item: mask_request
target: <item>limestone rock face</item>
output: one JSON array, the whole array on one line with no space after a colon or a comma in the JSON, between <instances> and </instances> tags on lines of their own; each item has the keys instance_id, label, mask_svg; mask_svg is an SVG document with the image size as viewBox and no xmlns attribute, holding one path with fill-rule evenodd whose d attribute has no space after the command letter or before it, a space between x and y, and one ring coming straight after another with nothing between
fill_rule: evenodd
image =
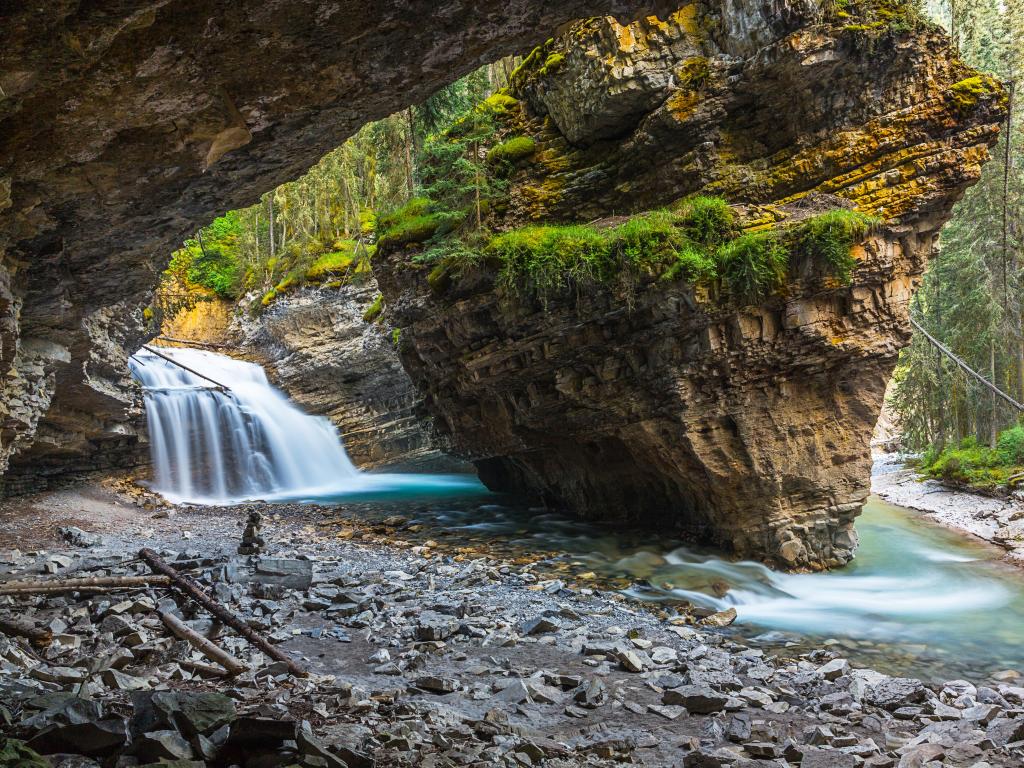
<instances>
[{"instance_id":1,"label":"limestone rock face","mask_svg":"<svg viewBox=\"0 0 1024 768\"><path fill-rule=\"evenodd\" d=\"M56 0L47 3L0 3L0 472L15 454L35 446L23 469L60 462L67 451L83 461L88 452L112 456L111 445L132 430L125 392L116 381L126 369L126 354L155 332L141 317L172 247L220 212L250 204L263 192L296 177L368 121L396 112L489 60L535 45L567 21L601 12L635 16L662 3L637 0L442 0L430 3L293 0L241 3L224 0L153 0L138 2Z\"/></svg>"},{"instance_id":2,"label":"limestone rock face","mask_svg":"<svg viewBox=\"0 0 1024 768\"><path fill-rule=\"evenodd\" d=\"M682 533L790 568L827 568L848 562L858 543L853 523L869 493L870 439L898 353L909 339L908 303L953 203L978 177L1005 111L1003 90L950 57L946 38L932 27L823 16L804 4L705 3L686 6L663 21L649 19L626 28L610 20L589 21L539 49L515 79L513 93L522 103L505 118L504 135L529 134L538 148L512 178L508 205L492 214L499 228L534 221L584 221L661 206L694 191L717 193L745 207L748 224L766 226L825 206L854 206L884 218L886 225L853 250L858 263L848 286L822 275L805 259L792 265L786 289L757 306L746 306L706 288L652 278L631 289L598 286L545 300L506 290L488 265L462 270L445 283L410 264L408 252L385 253L374 265L393 322L401 328L401 355L450 449L474 461L492 488L525 490L592 518L642 524Z\"/></svg>"},{"instance_id":3,"label":"limestone rock face","mask_svg":"<svg viewBox=\"0 0 1024 768\"><path fill-rule=\"evenodd\" d=\"M362 468L392 467L407 470L467 471L473 468L436 450L429 431L429 422L417 413L420 397L401 364L394 339L388 327L364 321L363 315L379 294L373 278L336 288L312 288L277 298L270 307L256 317L241 313L236 319L230 331L243 353L266 367L269 378L307 412L328 416L339 430L351 459Z\"/></svg>"}]
</instances>

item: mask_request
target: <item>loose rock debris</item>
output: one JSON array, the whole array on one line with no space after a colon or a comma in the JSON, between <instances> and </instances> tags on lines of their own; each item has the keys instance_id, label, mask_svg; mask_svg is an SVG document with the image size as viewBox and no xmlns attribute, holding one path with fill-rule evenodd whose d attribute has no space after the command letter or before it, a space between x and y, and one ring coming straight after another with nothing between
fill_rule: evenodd
<instances>
[{"instance_id":1,"label":"loose rock debris","mask_svg":"<svg viewBox=\"0 0 1024 768\"><path fill-rule=\"evenodd\" d=\"M529 566L481 558L460 562L425 546L404 550L344 541L321 542L293 533L267 545L268 556L237 557L231 541L157 547L157 556L285 655L276 661L167 581L145 584L151 568L123 543L92 542L70 552L0 553L0 580L131 579L122 588L85 584L76 590L0 596L0 620L40 632L46 641L13 631L0 633L0 765L89 767L314 766L683 766L687 768L936 768L940 766L1019 766L1024 760L1024 689L1013 672L986 686L960 680L936 687L859 668L825 650L785 660L736 643L709 625L675 625L611 595L538 577ZM289 673L291 663L308 672L306 679Z\"/></svg>"}]
</instances>

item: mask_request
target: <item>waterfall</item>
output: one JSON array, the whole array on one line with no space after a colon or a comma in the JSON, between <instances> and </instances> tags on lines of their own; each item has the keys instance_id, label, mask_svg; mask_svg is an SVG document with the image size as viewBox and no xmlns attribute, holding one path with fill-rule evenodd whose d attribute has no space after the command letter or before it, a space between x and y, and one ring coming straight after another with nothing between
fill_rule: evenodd
<instances>
[{"instance_id":1,"label":"waterfall","mask_svg":"<svg viewBox=\"0 0 1024 768\"><path fill-rule=\"evenodd\" d=\"M198 375L143 348L129 361L133 375L143 385L154 470L153 488L171 501L210 504L230 504L248 500L289 501L329 501L361 495L376 498L398 495L479 492L483 490L475 478L457 476L362 473L351 462L336 429L328 419L305 414L270 384L261 366L203 350L162 348L159 353L202 375Z\"/></svg>"}]
</instances>

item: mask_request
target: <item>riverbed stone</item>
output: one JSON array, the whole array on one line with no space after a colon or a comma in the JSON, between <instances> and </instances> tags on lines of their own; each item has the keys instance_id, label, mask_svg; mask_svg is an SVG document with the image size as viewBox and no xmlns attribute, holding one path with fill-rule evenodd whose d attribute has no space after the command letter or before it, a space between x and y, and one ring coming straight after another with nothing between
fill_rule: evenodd
<instances>
[{"instance_id":1,"label":"riverbed stone","mask_svg":"<svg viewBox=\"0 0 1024 768\"><path fill-rule=\"evenodd\" d=\"M689 712L700 714L708 714L724 710L729 697L714 690L707 686L693 685L685 685L680 687L666 690L662 697L662 703L669 705L679 705L685 707Z\"/></svg>"}]
</instances>

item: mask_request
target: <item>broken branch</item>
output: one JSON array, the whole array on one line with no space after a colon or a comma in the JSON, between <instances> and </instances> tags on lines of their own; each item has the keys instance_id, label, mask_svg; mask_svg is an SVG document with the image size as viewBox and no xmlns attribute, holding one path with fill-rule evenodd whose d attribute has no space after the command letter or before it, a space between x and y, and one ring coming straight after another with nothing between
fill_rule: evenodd
<instances>
[{"instance_id":1,"label":"broken branch","mask_svg":"<svg viewBox=\"0 0 1024 768\"><path fill-rule=\"evenodd\" d=\"M192 629L174 615L158 610L158 614L165 625L174 635L187 642L202 653L208 659L222 666L229 674L234 675L247 671L248 667L241 661Z\"/></svg>"},{"instance_id":2,"label":"broken branch","mask_svg":"<svg viewBox=\"0 0 1024 768\"><path fill-rule=\"evenodd\" d=\"M46 594L75 591L114 591L120 589L168 585L170 581L167 577L148 575L147 576L105 577L89 577L54 580L13 580L0 583L0 595L23 595Z\"/></svg>"},{"instance_id":3,"label":"broken branch","mask_svg":"<svg viewBox=\"0 0 1024 768\"><path fill-rule=\"evenodd\" d=\"M226 609L209 596L194 579L178 572L163 560L151 549L143 548L139 553L140 558L146 562L153 570L170 578L171 586L177 589L184 595L192 599L227 626L232 628L272 659L283 662L291 674L298 677L305 677L309 674L293 660L258 634L240 618Z\"/></svg>"}]
</instances>

